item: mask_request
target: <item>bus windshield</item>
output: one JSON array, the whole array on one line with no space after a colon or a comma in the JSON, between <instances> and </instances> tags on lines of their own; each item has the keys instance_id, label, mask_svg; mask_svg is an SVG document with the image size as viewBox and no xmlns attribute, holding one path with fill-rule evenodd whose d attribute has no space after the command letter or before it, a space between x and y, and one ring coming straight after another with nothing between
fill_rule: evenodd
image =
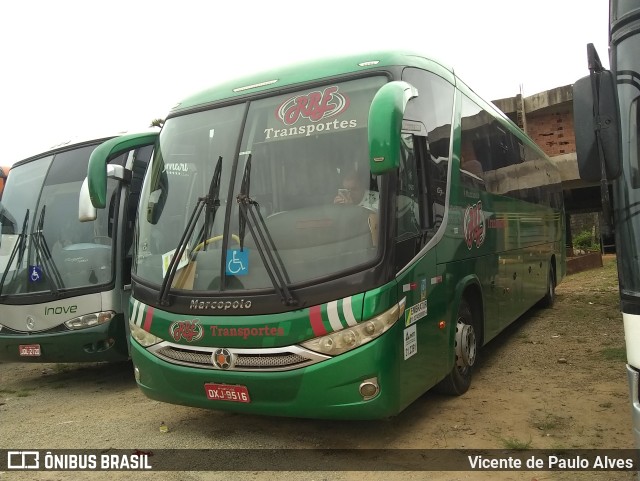
<instances>
[{"instance_id":1,"label":"bus windshield","mask_svg":"<svg viewBox=\"0 0 640 481\"><path fill-rule=\"evenodd\" d=\"M172 284L174 288L191 290L258 289L271 288L270 271L265 260L270 254L280 261L278 269L288 284L302 283L371 263L378 255L378 203L380 199L379 179L370 173L367 140L367 114L374 95L386 80L383 76L335 83L240 104L169 118L164 125L142 192L136 237L137 257L134 263L134 275L155 285L161 284L183 235L185 248ZM217 201L210 200L199 215L196 209L198 200L212 191L215 169L220 166ZM245 195L245 205L251 212L243 213L238 202L238 195ZM190 220L196 223L191 233L185 230ZM266 242L259 247L261 232Z\"/></svg>"},{"instance_id":2,"label":"bus windshield","mask_svg":"<svg viewBox=\"0 0 640 481\"><path fill-rule=\"evenodd\" d=\"M19 164L12 168L3 193L0 220L2 228L2 236L0 244L0 272L4 279L2 286L2 295L25 295L96 286L112 282L113 275L112 256L112 235L109 223L109 209L99 211L96 221L84 223L78 222L78 194L86 173L89 156L96 145L91 145L77 149L62 152ZM108 186L109 195L113 195L114 185L110 180Z\"/></svg>"}]
</instances>

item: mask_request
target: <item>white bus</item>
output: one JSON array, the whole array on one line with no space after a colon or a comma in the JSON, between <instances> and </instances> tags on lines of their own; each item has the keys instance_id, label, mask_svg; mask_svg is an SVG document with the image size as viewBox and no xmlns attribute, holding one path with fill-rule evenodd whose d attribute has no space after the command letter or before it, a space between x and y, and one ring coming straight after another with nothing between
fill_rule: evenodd
<instances>
[{"instance_id":1,"label":"white bus","mask_svg":"<svg viewBox=\"0 0 640 481\"><path fill-rule=\"evenodd\" d=\"M127 326L133 229L140 187L151 153L151 147L124 152L109 163L107 184L108 208L100 211L91 222L79 222L79 194L86 177L89 158L96 147L114 136L60 146L15 163L7 178L0 207L0 362L81 362L126 360L128 356Z\"/></svg>"},{"instance_id":2,"label":"white bus","mask_svg":"<svg viewBox=\"0 0 640 481\"><path fill-rule=\"evenodd\" d=\"M625 334L628 377L636 447L640 447L640 218L640 72L640 3L636 0L611 0L610 7L609 53L611 70L604 69L592 44L588 45L588 60L590 75L579 80L574 85L574 113L578 162L581 176L584 180L601 183L604 216L607 224L613 227L615 235L622 316Z\"/></svg>"}]
</instances>

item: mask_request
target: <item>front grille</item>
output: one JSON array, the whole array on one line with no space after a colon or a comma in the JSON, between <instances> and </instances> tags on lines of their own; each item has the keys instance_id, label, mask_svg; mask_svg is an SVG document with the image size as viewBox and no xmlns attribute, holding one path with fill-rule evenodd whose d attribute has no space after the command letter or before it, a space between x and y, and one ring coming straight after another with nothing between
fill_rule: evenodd
<instances>
[{"instance_id":1,"label":"front grille","mask_svg":"<svg viewBox=\"0 0 640 481\"><path fill-rule=\"evenodd\" d=\"M289 346L280 348L267 348L243 349L227 348L233 359L231 367L224 370L235 371L285 371L304 367L328 359L328 357L297 346ZM213 363L212 355L219 349L218 347L210 348L194 347L174 344L169 342L163 342L148 348L150 352L170 363L215 370L222 370Z\"/></svg>"},{"instance_id":2,"label":"front grille","mask_svg":"<svg viewBox=\"0 0 640 481\"><path fill-rule=\"evenodd\" d=\"M190 364L203 365L211 364L211 354L195 352L179 349L175 349L171 347L164 347L154 353L160 357L163 357Z\"/></svg>"},{"instance_id":3,"label":"front grille","mask_svg":"<svg viewBox=\"0 0 640 481\"><path fill-rule=\"evenodd\" d=\"M5 335L14 335L18 336L33 335L52 334L60 332L68 332L70 331L63 323L48 329L42 330L31 331L29 330L19 331L6 327L8 326L2 325L0 328L0 336Z\"/></svg>"},{"instance_id":4,"label":"front grille","mask_svg":"<svg viewBox=\"0 0 640 481\"><path fill-rule=\"evenodd\" d=\"M307 362L309 360L297 354L289 353L283 353L285 354L273 355L239 355L235 364L237 367L260 368L267 368L278 367L293 366Z\"/></svg>"}]
</instances>

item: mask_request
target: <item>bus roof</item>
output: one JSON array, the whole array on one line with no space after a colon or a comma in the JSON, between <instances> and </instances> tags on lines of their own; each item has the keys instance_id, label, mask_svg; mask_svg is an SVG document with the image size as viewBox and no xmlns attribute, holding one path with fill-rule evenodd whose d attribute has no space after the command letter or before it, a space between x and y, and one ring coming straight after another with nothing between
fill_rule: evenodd
<instances>
[{"instance_id":1,"label":"bus roof","mask_svg":"<svg viewBox=\"0 0 640 481\"><path fill-rule=\"evenodd\" d=\"M387 68L399 66L410 66L430 71L446 79L486 110L490 111L503 122L511 125L520 130L504 113L489 101L482 98L470 87L455 74L454 69L439 61L414 52L378 51L345 56L317 59L281 67L219 84L188 97L172 108L167 118L184 114L190 111L206 108L220 102L238 100L246 96L262 92L277 91L294 85L315 82L321 79L370 71L383 71ZM537 149L536 144L523 134L519 135Z\"/></svg>"},{"instance_id":2,"label":"bus roof","mask_svg":"<svg viewBox=\"0 0 640 481\"><path fill-rule=\"evenodd\" d=\"M168 117L181 114L192 109L202 107L225 100L239 99L246 95L273 90L278 90L292 85L315 81L324 78L357 73L369 70L382 70L386 67L409 65L429 70L455 83L453 70L434 60L415 53L407 53L388 51L381 51L341 57L319 59L291 65L269 71L258 73L217 85L188 97L173 107Z\"/></svg>"},{"instance_id":3,"label":"bus roof","mask_svg":"<svg viewBox=\"0 0 640 481\"><path fill-rule=\"evenodd\" d=\"M48 149L41 151L41 152L18 161L14 163L12 167L18 166L46 156L74 149L75 148L87 145L103 142L112 138L126 134L127 132L123 131L121 132L92 136L74 136L69 140L57 144L52 146ZM157 130L149 129L149 131L155 131Z\"/></svg>"}]
</instances>

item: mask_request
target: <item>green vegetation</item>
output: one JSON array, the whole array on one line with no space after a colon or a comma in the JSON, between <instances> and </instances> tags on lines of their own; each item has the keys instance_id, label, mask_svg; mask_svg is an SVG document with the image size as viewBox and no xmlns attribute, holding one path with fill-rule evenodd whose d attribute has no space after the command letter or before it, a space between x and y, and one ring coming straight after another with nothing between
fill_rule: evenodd
<instances>
[{"instance_id":1,"label":"green vegetation","mask_svg":"<svg viewBox=\"0 0 640 481\"><path fill-rule=\"evenodd\" d=\"M626 362L626 349L623 347L612 347L610 348L606 348L601 351L601 353L606 360Z\"/></svg>"},{"instance_id":2,"label":"green vegetation","mask_svg":"<svg viewBox=\"0 0 640 481\"><path fill-rule=\"evenodd\" d=\"M591 251L600 251L600 243L596 241L591 231L583 231L573 237L573 244L574 248Z\"/></svg>"},{"instance_id":3,"label":"green vegetation","mask_svg":"<svg viewBox=\"0 0 640 481\"><path fill-rule=\"evenodd\" d=\"M540 430L545 431L556 430L567 426L567 420L560 416L547 412L542 419L538 419L533 421L533 425Z\"/></svg>"},{"instance_id":4,"label":"green vegetation","mask_svg":"<svg viewBox=\"0 0 640 481\"><path fill-rule=\"evenodd\" d=\"M516 438L505 438L499 437L501 442L506 449L515 450L522 450L531 449L532 441L531 437L528 441L523 441Z\"/></svg>"}]
</instances>

